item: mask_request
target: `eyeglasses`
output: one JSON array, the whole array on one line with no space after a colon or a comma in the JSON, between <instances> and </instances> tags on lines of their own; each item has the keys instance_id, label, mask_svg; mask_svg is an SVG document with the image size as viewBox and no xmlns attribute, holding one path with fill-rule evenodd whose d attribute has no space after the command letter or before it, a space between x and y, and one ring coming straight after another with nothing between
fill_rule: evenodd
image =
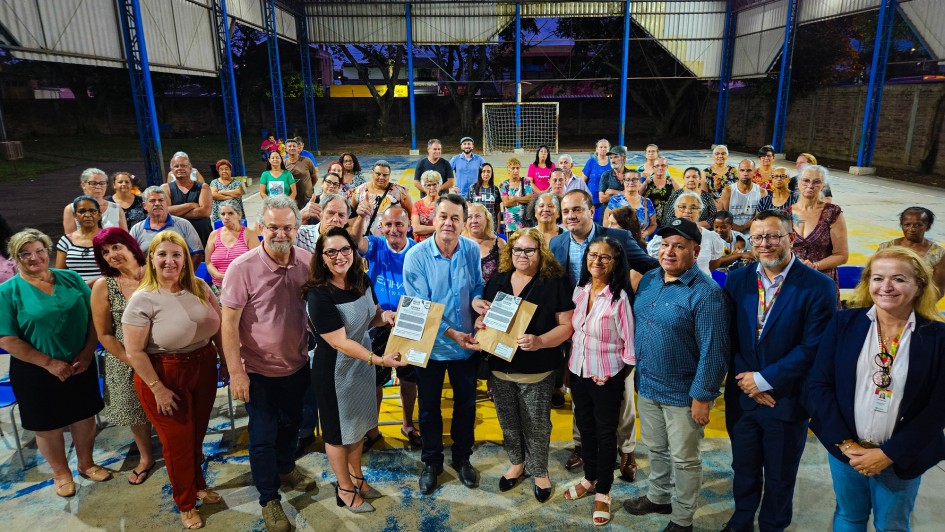
<instances>
[{"instance_id":1,"label":"eyeglasses","mask_svg":"<svg viewBox=\"0 0 945 532\"><path fill-rule=\"evenodd\" d=\"M524 255L524 256L529 258L535 255L539 248L526 248L514 247L510 250L513 256L520 256Z\"/></svg>"},{"instance_id":2,"label":"eyeglasses","mask_svg":"<svg viewBox=\"0 0 945 532\"><path fill-rule=\"evenodd\" d=\"M275 234L281 231L282 233L287 234L291 233L297 229L297 227L293 225L279 226L268 225L263 227L271 233Z\"/></svg>"},{"instance_id":3,"label":"eyeglasses","mask_svg":"<svg viewBox=\"0 0 945 532\"><path fill-rule=\"evenodd\" d=\"M772 179L786 179L787 177L787 175L781 174L774 174L770 177L772 177Z\"/></svg>"},{"instance_id":4,"label":"eyeglasses","mask_svg":"<svg viewBox=\"0 0 945 532\"><path fill-rule=\"evenodd\" d=\"M428 182L423 184L424 187L437 187L441 184L437 182Z\"/></svg>"},{"instance_id":5,"label":"eyeglasses","mask_svg":"<svg viewBox=\"0 0 945 532\"><path fill-rule=\"evenodd\" d=\"M770 245L775 244L779 242L781 238L787 236L787 234L766 234L762 235L750 235L749 239L752 245L759 245L763 242Z\"/></svg>"},{"instance_id":6,"label":"eyeglasses","mask_svg":"<svg viewBox=\"0 0 945 532\"><path fill-rule=\"evenodd\" d=\"M338 181L331 181L325 180L323 185L327 186L340 187L341 183Z\"/></svg>"},{"instance_id":7,"label":"eyeglasses","mask_svg":"<svg viewBox=\"0 0 945 532\"><path fill-rule=\"evenodd\" d=\"M86 185L94 187L100 187L102 188L107 186L107 181L86 181Z\"/></svg>"},{"instance_id":8,"label":"eyeglasses","mask_svg":"<svg viewBox=\"0 0 945 532\"><path fill-rule=\"evenodd\" d=\"M893 359L888 353L879 353L874 357L874 362L880 369L873 374L873 383L878 387L882 389L886 389L890 387L891 383L891 366Z\"/></svg>"},{"instance_id":9,"label":"eyeglasses","mask_svg":"<svg viewBox=\"0 0 945 532\"><path fill-rule=\"evenodd\" d=\"M643 181L642 179L638 178L626 178L622 181L625 183L637 183Z\"/></svg>"},{"instance_id":10,"label":"eyeglasses","mask_svg":"<svg viewBox=\"0 0 945 532\"><path fill-rule=\"evenodd\" d=\"M703 208L697 205L690 205L688 206L677 206L676 209L677 210L685 212L694 212L701 211L702 209Z\"/></svg>"},{"instance_id":11,"label":"eyeglasses","mask_svg":"<svg viewBox=\"0 0 945 532\"><path fill-rule=\"evenodd\" d=\"M799 180L799 184L803 186L821 186L824 184L824 180L813 180L804 178Z\"/></svg>"},{"instance_id":12,"label":"eyeglasses","mask_svg":"<svg viewBox=\"0 0 945 532\"><path fill-rule=\"evenodd\" d=\"M613 256L605 254L601 254L594 252L592 252L587 255L588 262L591 263L599 261L601 264L605 265L610 263L614 260Z\"/></svg>"},{"instance_id":13,"label":"eyeglasses","mask_svg":"<svg viewBox=\"0 0 945 532\"><path fill-rule=\"evenodd\" d=\"M770 154L762 154L764 155L760 155L759 158L774 158L774 155Z\"/></svg>"},{"instance_id":14,"label":"eyeglasses","mask_svg":"<svg viewBox=\"0 0 945 532\"><path fill-rule=\"evenodd\" d=\"M48 256L48 251L46 248L42 248L34 252L22 252L18 253L18 257L21 261L25 261L30 259L35 256L37 258L43 258Z\"/></svg>"},{"instance_id":15,"label":"eyeglasses","mask_svg":"<svg viewBox=\"0 0 945 532\"><path fill-rule=\"evenodd\" d=\"M346 257L350 256L352 253L352 246L344 246L339 249L327 249L322 253L331 259L333 259L337 257L339 253Z\"/></svg>"}]
</instances>

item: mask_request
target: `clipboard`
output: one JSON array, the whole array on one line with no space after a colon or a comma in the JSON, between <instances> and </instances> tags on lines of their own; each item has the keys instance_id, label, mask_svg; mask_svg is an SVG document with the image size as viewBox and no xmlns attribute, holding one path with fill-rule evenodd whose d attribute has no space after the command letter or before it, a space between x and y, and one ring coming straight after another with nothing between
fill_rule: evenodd
<instances>
[{"instance_id":1,"label":"clipboard","mask_svg":"<svg viewBox=\"0 0 945 532\"><path fill-rule=\"evenodd\" d=\"M517 338L524 334L538 306L528 301L522 300L509 327L508 332L504 332L488 327L478 330L475 336L480 345L480 349L505 360L510 362L517 351Z\"/></svg>"},{"instance_id":2,"label":"clipboard","mask_svg":"<svg viewBox=\"0 0 945 532\"><path fill-rule=\"evenodd\" d=\"M409 364L423 368L427 366L435 342L445 309L445 305L431 301L421 339L417 341L390 334L385 352L399 352L404 360ZM402 296L399 301L397 311L398 317L405 298L410 296Z\"/></svg>"}]
</instances>

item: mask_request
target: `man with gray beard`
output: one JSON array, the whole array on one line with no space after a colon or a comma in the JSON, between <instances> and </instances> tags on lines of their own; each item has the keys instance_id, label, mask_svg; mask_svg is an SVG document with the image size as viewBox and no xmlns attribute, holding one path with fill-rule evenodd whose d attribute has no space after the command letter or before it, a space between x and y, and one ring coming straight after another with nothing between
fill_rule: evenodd
<instances>
[{"instance_id":1,"label":"man with gray beard","mask_svg":"<svg viewBox=\"0 0 945 532\"><path fill-rule=\"evenodd\" d=\"M315 487L315 481L296 467L294 459L302 415L303 395L310 382L307 352L307 314L304 300L300 297L302 286L308 281L311 253L293 245L301 220L300 212L294 200L287 196L277 195L264 199L259 224L262 228L263 244L233 260L227 271L221 291L223 347L230 376L230 387L234 398L245 401L248 415L249 457L253 482L257 489L267 530L290 531L290 523L281 505L279 489L305 492Z\"/></svg>"},{"instance_id":2,"label":"man with gray beard","mask_svg":"<svg viewBox=\"0 0 945 532\"><path fill-rule=\"evenodd\" d=\"M806 441L809 415L805 403L808 375L823 333L836 308L834 281L809 267L793 256L792 246L795 236L790 215L776 208L759 212L749 224L749 237L757 266L741 268L730 273L724 289L735 303L728 377L725 389L726 423L731 439L735 510L724 530L753 531L755 515L759 508L758 525L761 530L784 530L791 524L794 487L799 464Z\"/></svg>"},{"instance_id":3,"label":"man with gray beard","mask_svg":"<svg viewBox=\"0 0 945 532\"><path fill-rule=\"evenodd\" d=\"M611 168L601 175L599 186L598 198L602 206L606 206L610 199L615 195L622 194L624 190L623 181L625 173L631 169L626 166L627 154L627 149L623 146L614 146L606 153L609 157Z\"/></svg>"}]
</instances>

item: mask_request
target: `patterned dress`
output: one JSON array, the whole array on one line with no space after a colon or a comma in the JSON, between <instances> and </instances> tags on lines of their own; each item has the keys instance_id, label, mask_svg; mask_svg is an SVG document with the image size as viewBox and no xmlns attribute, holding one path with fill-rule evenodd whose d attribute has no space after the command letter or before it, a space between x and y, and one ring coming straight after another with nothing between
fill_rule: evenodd
<instances>
[{"instance_id":1,"label":"patterned dress","mask_svg":"<svg viewBox=\"0 0 945 532\"><path fill-rule=\"evenodd\" d=\"M367 233L382 237L383 233L380 226L381 218L381 214L389 207L393 205L402 205L405 199L409 197L409 193L403 186L396 184L390 184L387 193L382 192L378 194L371 193L368 189L369 184L365 183L358 187L355 191L355 196L358 204L366 202L373 207L377 206L378 214L374 217L374 221ZM382 198L378 206L378 198Z\"/></svg>"},{"instance_id":2,"label":"patterned dress","mask_svg":"<svg viewBox=\"0 0 945 532\"><path fill-rule=\"evenodd\" d=\"M793 252L798 259L814 262L820 261L833 254L833 245L830 232L832 226L842 213L842 209L835 204L825 203L814 230L805 238L795 231L795 240L793 244ZM838 308L840 301L839 282L837 268L820 271L835 280ZM793 206L787 210L792 213Z\"/></svg>"},{"instance_id":3,"label":"patterned dress","mask_svg":"<svg viewBox=\"0 0 945 532\"><path fill-rule=\"evenodd\" d=\"M102 415L112 424L120 426L146 425L149 421L140 403L134 388L133 381L134 372L131 367L115 358L111 353L106 351L104 397L105 407ZM109 276L105 278L108 294L109 307L111 311L115 336L118 341L123 344L122 317L126 304L126 300L120 289L117 279Z\"/></svg>"},{"instance_id":4,"label":"patterned dress","mask_svg":"<svg viewBox=\"0 0 945 532\"><path fill-rule=\"evenodd\" d=\"M518 204L511 207L505 207L504 214L505 231L509 234L525 226L524 221L524 217L526 209L526 205ZM512 187L508 181L503 182L499 186L500 193L502 198L511 197L518 197L532 195L534 192L530 179L523 177L518 186Z\"/></svg>"},{"instance_id":5,"label":"patterned dress","mask_svg":"<svg viewBox=\"0 0 945 532\"><path fill-rule=\"evenodd\" d=\"M211 180L210 187L215 188L221 192L225 191L236 190L242 187L241 181L233 178L229 184L223 184L222 180L218 179ZM227 200L213 200L211 216L211 221L215 221L219 220L219 208L221 203ZM246 217L242 202L242 197L231 200L238 203L239 206L244 218Z\"/></svg>"},{"instance_id":6,"label":"patterned dress","mask_svg":"<svg viewBox=\"0 0 945 532\"><path fill-rule=\"evenodd\" d=\"M945 257L945 248L933 241L928 249L922 257L931 269L934 269L939 262ZM896 239L881 243L880 243L877 250L882 250L888 248L888 247L897 245L897 240L901 243L901 239Z\"/></svg>"},{"instance_id":7,"label":"patterned dress","mask_svg":"<svg viewBox=\"0 0 945 532\"><path fill-rule=\"evenodd\" d=\"M721 174L714 172L710 166L703 170L704 177L709 190L715 199L718 199L727 185L734 183L737 179L737 169L732 166L727 166L725 172Z\"/></svg>"},{"instance_id":8,"label":"patterned dress","mask_svg":"<svg viewBox=\"0 0 945 532\"><path fill-rule=\"evenodd\" d=\"M649 179L640 194L648 199L653 203L657 215L657 219L661 219L664 206L668 203L670 197L675 190L671 179L667 173L666 180L663 187L657 187L652 179Z\"/></svg>"}]
</instances>

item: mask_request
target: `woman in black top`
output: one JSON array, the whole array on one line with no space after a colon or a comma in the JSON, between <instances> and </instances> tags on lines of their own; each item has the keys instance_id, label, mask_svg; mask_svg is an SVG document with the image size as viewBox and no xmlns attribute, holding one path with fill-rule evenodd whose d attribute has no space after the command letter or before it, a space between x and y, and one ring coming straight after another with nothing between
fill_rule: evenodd
<instances>
[{"instance_id":1,"label":"woman in black top","mask_svg":"<svg viewBox=\"0 0 945 532\"><path fill-rule=\"evenodd\" d=\"M537 228L525 228L512 233L507 246L501 251L499 272L490 279L484 290L483 299L492 302L500 291L536 304L537 308L524 334L517 339L517 349L510 362L493 355L489 357L493 395L506 449L511 463L509 468L499 481L500 490L507 491L515 487L527 471L534 479L534 495L542 503L551 496L552 488L547 469L551 429L550 411L552 393L555 387L555 372L563 361L560 345L572 335L571 317L574 307L571 288L563 269L554 257ZM485 328L481 315L475 324L479 328Z\"/></svg>"}]
</instances>

